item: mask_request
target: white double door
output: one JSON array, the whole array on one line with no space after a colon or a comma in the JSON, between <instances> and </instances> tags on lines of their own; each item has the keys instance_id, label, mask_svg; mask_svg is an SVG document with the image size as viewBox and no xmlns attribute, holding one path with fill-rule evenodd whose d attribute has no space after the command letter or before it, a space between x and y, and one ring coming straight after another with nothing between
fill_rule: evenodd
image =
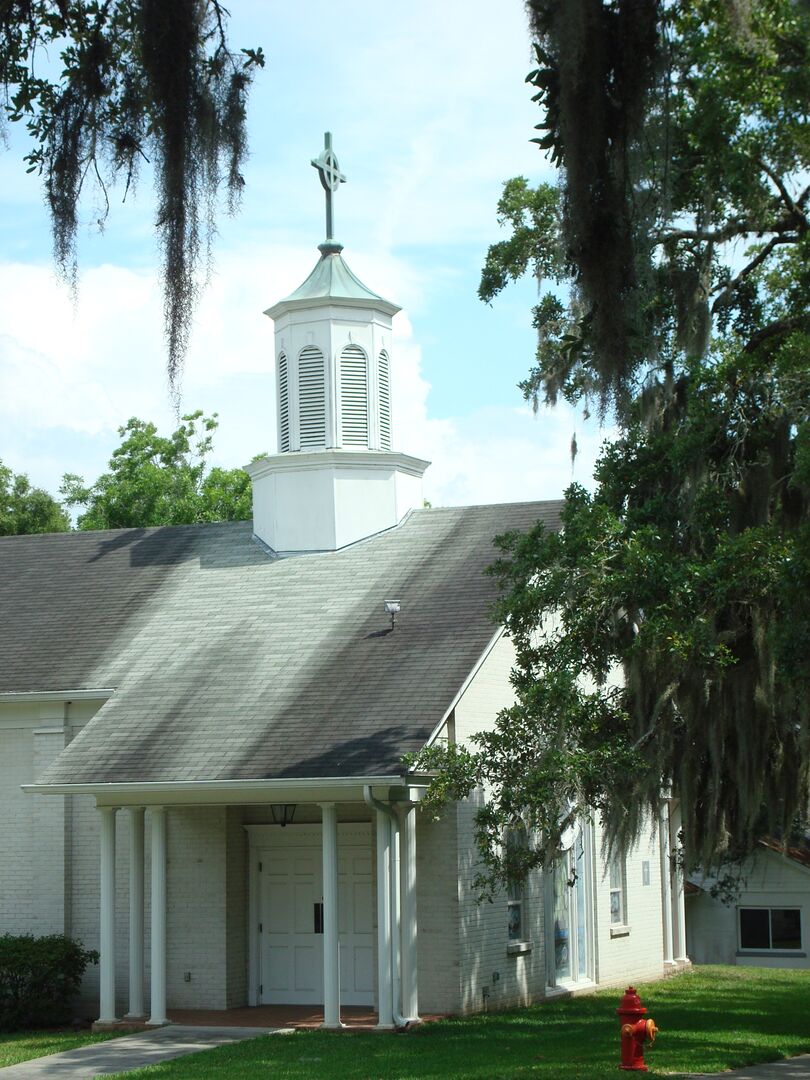
<instances>
[{"instance_id":1,"label":"white double door","mask_svg":"<svg viewBox=\"0 0 810 1080\"><path fill-rule=\"evenodd\" d=\"M259 902L260 1003L266 1004L323 1004L323 901L321 831L320 826L289 826L275 829L260 853ZM338 825L338 911L340 958L340 998L343 1005L373 1005L373 919L371 837L370 825Z\"/></svg>"}]
</instances>

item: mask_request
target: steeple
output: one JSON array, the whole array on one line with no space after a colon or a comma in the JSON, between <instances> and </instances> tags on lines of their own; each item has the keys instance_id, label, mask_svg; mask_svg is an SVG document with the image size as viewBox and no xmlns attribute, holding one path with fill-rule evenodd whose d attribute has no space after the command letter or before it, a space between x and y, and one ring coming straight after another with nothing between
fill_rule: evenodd
<instances>
[{"instance_id":1,"label":"steeple","mask_svg":"<svg viewBox=\"0 0 810 1080\"><path fill-rule=\"evenodd\" d=\"M248 466L254 489L254 532L271 547L279 552L333 550L396 524L408 510L421 504L421 478L429 462L391 451L391 374L392 318L401 308L368 289L350 270L333 235L333 196L345 179L332 148L330 133L326 133L323 154L311 162L318 170L326 198L326 241L319 246L320 258L310 275L295 291L266 310L275 323L278 453Z\"/></svg>"}]
</instances>

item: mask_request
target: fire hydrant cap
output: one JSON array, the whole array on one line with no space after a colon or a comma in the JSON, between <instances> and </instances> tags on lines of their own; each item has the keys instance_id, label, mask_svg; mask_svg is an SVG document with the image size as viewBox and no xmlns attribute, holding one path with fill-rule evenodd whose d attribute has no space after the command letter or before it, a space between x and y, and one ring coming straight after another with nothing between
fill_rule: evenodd
<instances>
[{"instance_id":1,"label":"fire hydrant cap","mask_svg":"<svg viewBox=\"0 0 810 1080\"><path fill-rule=\"evenodd\" d=\"M648 1011L641 1003L640 998L634 986L629 986L625 992L616 1011L619 1016L633 1016L640 1017Z\"/></svg>"}]
</instances>

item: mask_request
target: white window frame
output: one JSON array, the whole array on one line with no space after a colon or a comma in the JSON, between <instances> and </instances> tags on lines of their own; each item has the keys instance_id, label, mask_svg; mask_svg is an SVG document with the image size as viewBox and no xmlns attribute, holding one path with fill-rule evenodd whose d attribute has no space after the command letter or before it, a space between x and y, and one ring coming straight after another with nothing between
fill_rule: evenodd
<instances>
[{"instance_id":1,"label":"white window frame","mask_svg":"<svg viewBox=\"0 0 810 1080\"><path fill-rule=\"evenodd\" d=\"M525 882L515 883L508 885L506 892L506 924L507 952L512 953L529 952L532 948L532 942L527 932L525 893ZM517 829L508 831L504 838L504 844L514 843L528 845L528 838L525 833ZM512 929L512 913L517 910L517 923L518 933L513 936Z\"/></svg>"},{"instance_id":2,"label":"white window frame","mask_svg":"<svg viewBox=\"0 0 810 1080\"><path fill-rule=\"evenodd\" d=\"M737 931L738 951L743 954L758 954L767 953L776 955L801 956L805 948L804 922L802 906L797 904L793 905L783 904L774 905L756 904L739 904L737 908ZM768 918L769 946L743 946L742 941L741 912L745 910L763 910L768 912ZM797 911L799 915L799 947L779 946L773 946L772 915L773 910L786 911Z\"/></svg>"},{"instance_id":3,"label":"white window frame","mask_svg":"<svg viewBox=\"0 0 810 1080\"><path fill-rule=\"evenodd\" d=\"M524 889L522 885L512 884L507 891L507 943L510 947L527 941L524 925ZM518 933L513 933L513 914L516 910L517 916L515 921Z\"/></svg>"},{"instance_id":4,"label":"white window frame","mask_svg":"<svg viewBox=\"0 0 810 1080\"><path fill-rule=\"evenodd\" d=\"M620 927L628 927L627 882L626 853L622 849L615 851L608 864L607 873L609 888L609 904L610 926L613 931ZM613 895L617 893L619 897L618 910L614 915ZM618 884L614 884L614 870L617 871Z\"/></svg>"}]
</instances>

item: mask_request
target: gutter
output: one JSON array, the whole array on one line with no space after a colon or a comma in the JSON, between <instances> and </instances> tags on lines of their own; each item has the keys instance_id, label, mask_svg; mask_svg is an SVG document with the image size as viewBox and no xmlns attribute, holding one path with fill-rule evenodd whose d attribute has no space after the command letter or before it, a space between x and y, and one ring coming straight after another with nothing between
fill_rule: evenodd
<instances>
[{"instance_id":1,"label":"gutter","mask_svg":"<svg viewBox=\"0 0 810 1080\"><path fill-rule=\"evenodd\" d=\"M264 778L229 780L138 781L128 782L88 782L69 784L29 784L21 785L25 792L49 794L93 794L97 795L138 794L160 794L166 792L179 792L220 791L237 793L247 790L271 791L288 788L299 788L316 790L325 786L342 787L405 787L403 776L361 777L329 777L268 779Z\"/></svg>"}]
</instances>

